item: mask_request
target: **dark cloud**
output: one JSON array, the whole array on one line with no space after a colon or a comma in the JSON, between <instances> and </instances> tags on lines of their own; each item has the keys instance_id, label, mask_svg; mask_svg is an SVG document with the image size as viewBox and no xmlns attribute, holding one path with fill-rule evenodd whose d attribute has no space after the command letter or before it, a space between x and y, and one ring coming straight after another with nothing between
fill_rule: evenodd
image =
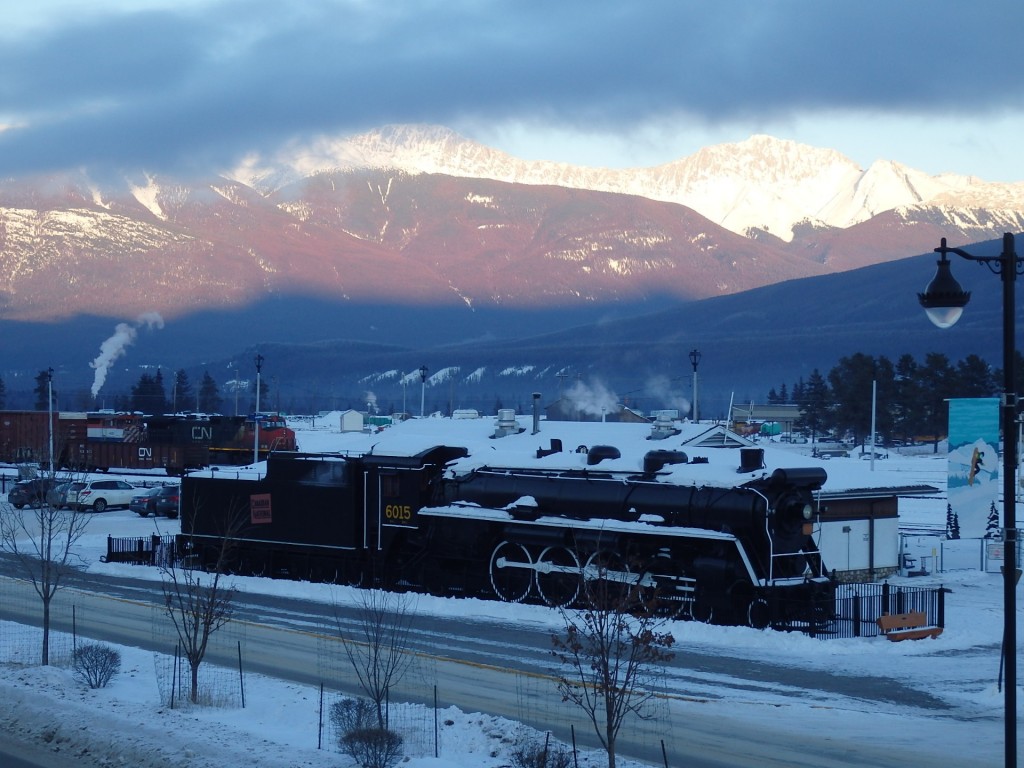
<instances>
[{"instance_id":1,"label":"dark cloud","mask_svg":"<svg viewBox=\"0 0 1024 768\"><path fill-rule=\"evenodd\" d=\"M230 1L166 11L55 19L47 31L0 45L0 119L16 125L0 135L0 174L71 167L144 167L157 170L208 164L227 165L246 151L273 148L289 138L364 130L387 123L525 120L570 127L626 130L663 115L684 115L710 123L752 117L763 119L847 108L901 113L960 110L979 112L1024 108L1024 72L1017 49L1024 7L1015 1L969 5L921 0L844 3L748 1L608 3L591 0L535 0L419 2L415 3Z\"/></svg>"}]
</instances>

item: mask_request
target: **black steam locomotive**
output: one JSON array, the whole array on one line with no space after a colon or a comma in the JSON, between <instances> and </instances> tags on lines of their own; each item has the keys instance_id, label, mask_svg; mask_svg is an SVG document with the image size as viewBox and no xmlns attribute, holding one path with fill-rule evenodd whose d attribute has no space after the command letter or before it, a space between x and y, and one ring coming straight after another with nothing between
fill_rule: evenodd
<instances>
[{"instance_id":1,"label":"black steam locomotive","mask_svg":"<svg viewBox=\"0 0 1024 768\"><path fill-rule=\"evenodd\" d=\"M650 450L637 471L601 470L602 455L615 455L615 448L600 445L589 450L586 468L564 469L487 466L459 467L466 448L437 446L412 456L271 454L265 476L257 479L227 478L200 472L185 478L182 490L182 532L179 547L197 567L215 568L227 530L233 535L227 569L234 573L417 590L434 594L488 597L512 602L533 601L553 606L571 606L593 580L637 586L646 606L668 616L758 627L822 625L832 614L835 586L827 575L811 533L818 512L814 493L827 479L821 467L764 471L758 449L747 449L735 485L680 484L679 475L704 460L673 450Z\"/></svg>"}]
</instances>

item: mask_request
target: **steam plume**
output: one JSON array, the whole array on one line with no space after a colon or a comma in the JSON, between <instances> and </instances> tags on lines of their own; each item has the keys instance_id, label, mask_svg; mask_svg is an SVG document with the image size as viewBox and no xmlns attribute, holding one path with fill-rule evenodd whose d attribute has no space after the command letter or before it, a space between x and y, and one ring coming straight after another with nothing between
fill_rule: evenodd
<instances>
[{"instance_id":1,"label":"steam plume","mask_svg":"<svg viewBox=\"0 0 1024 768\"><path fill-rule=\"evenodd\" d=\"M140 327L163 329L164 323L162 318L157 312L149 312L138 317L134 324L118 323L115 328L114 334L101 344L99 355L89 364L95 371L94 380L91 390L91 395L95 398L105 382L110 365L121 356L125 354L126 348L135 342Z\"/></svg>"}]
</instances>

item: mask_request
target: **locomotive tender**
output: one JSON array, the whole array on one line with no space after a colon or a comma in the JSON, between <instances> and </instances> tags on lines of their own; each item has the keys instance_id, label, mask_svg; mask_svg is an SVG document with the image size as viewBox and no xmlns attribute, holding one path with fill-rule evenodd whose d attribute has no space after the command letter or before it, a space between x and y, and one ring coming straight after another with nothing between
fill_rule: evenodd
<instances>
[{"instance_id":1,"label":"locomotive tender","mask_svg":"<svg viewBox=\"0 0 1024 768\"><path fill-rule=\"evenodd\" d=\"M555 439L551 449L537 450L533 461L515 465L496 453L443 444L404 454L382 452L379 446L342 454L273 453L261 477L225 477L223 473L194 472L183 479L181 548L201 567L213 568L228 529L232 531L229 569L237 573L425 591L433 594L487 597L512 602L531 601L558 607L575 605L590 581L637 585L646 606L668 616L761 627L821 623L832 613L835 586L827 575L812 536L818 513L815 495L827 478L821 466L766 469L761 448L712 449L690 459L683 450L649 448L634 468L609 444L563 452Z\"/></svg>"},{"instance_id":2,"label":"locomotive tender","mask_svg":"<svg viewBox=\"0 0 1024 768\"><path fill-rule=\"evenodd\" d=\"M55 466L62 469L106 471L111 468L134 470L164 469L169 475L179 475L188 470L216 464L238 465L251 463L256 449L255 421L253 417L210 415L149 415L105 411L91 412L0 411L0 463L48 463L51 433ZM277 414L259 414L259 457L264 458L273 450L296 450L295 434Z\"/></svg>"}]
</instances>

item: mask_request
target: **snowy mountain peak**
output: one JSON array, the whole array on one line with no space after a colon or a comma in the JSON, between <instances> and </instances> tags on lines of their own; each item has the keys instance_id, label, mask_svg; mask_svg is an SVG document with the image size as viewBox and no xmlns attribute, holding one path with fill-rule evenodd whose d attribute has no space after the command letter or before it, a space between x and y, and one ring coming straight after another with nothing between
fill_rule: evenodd
<instances>
[{"instance_id":1,"label":"snowy mountain peak","mask_svg":"<svg viewBox=\"0 0 1024 768\"><path fill-rule=\"evenodd\" d=\"M522 160L466 138L445 127L433 125L389 125L367 133L343 137L324 136L306 145L292 144L270 158L253 157L226 175L266 192L319 173L370 168L391 168L412 174L433 173L535 185L549 185L635 195L686 206L724 227L742 235L765 231L789 242L798 223L811 222L820 226L847 228L885 211L916 206L1024 210L1024 184L989 184L975 178L949 175L930 176L892 161L878 160L867 171L836 150L814 147L765 135L754 135L741 142L715 145L658 167L627 169L590 168L554 162Z\"/></svg>"}]
</instances>

